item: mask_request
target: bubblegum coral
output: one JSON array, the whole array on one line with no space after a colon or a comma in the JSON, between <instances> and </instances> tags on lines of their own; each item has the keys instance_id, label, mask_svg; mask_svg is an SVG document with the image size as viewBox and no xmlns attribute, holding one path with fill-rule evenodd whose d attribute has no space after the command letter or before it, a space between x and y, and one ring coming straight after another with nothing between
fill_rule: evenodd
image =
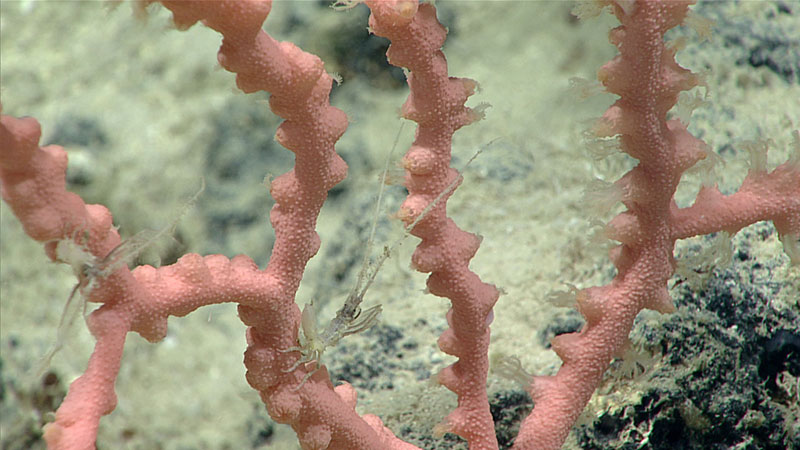
<instances>
[{"instance_id":1,"label":"bubblegum coral","mask_svg":"<svg viewBox=\"0 0 800 450\"><path fill-rule=\"evenodd\" d=\"M187 255L156 270L144 265L131 272L120 265L105 266L104 258L120 241L106 208L84 205L80 198L63 190L65 152L52 148L37 151L38 127L32 119L3 118L3 192L29 235L44 242L51 258L77 262L66 254L65 237L93 254L77 253L91 267L75 266L88 301L104 304L87 319L98 344L85 374L70 386L70 393L46 433L55 448L90 448L100 415L108 413L115 402L113 387L126 331L136 331L153 342L167 337L166 316L187 314L202 305L232 300L239 304L239 316L248 326L247 381L257 389L275 420L292 424L306 448L414 448L395 439L374 415L357 418L354 391L347 384L334 389L324 368L297 389L311 366L284 372L298 356L279 351L295 344L300 312L293 302L306 262L320 245L313 228L326 191L343 177L344 166L331 148L344 128L343 114L325 104L331 81L315 57L297 55L293 44L279 44L289 59L268 58L273 70L242 47L256 35L257 52L266 51L275 43L257 32L269 8L269 3L207 2L165 2L182 28L200 19L225 35L219 63L238 74L237 83L245 92L264 88L272 92L271 107L288 118L277 139L297 154L295 171L273 180L275 243L268 267L262 272L246 257ZM611 357L621 355L633 318L643 306L668 312L671 304L662 294L672 270L673 242L696 234L724 230L732 234L751 222L772 219L791 256L798 232L798 174L795 160L769 171L756 150L750 174L737 194L727 197L709 183L703 187L693 207L680 208L671 202L683 171L707 151L678 121L665 119L678 91L692 86L698 79L676 67L662 44L662 32L682 21L687 4L623 2L611 5L623 25L612 37L623 53L600 72L608 91L622 96L595 131L620 136L620 149L641 161L639 166L607 192L629 208L609 224L605 234L623 245L611 253L619 275L607 286L576 291L578 308L588 321L582 333L557 337L552 345L565 364L554 378L535 378L531 391L536 407L517 438L519 448L558 448L599 381ZM466 436L472 448L496 448L486 392L486 350L496 290L472 279L467 265L480 240L453 229L441 203L414 230L424 241L412 260L416 269L434 272L427 285L433 294L450 296L454 304L440 346L462 360L439 374L439 381L459 394L459 405L450 416L438 415L439 430ZM416 140L405 159L409 197L399 215L411 218L457 175L448 167L450 135L473 118L462 104L472 92L472 81L447 80L447 66L418 65L390 54L390 61L410 68L411 95L401 114L420 123ZM477 259L475 272L495 274L489 278L509 291L502 301L541 295L541 286L517 284L530 275L521 260L501 251L481 222L507 223L505 233L519 233L516 220L482 219L480 212L495 215L485 202L465 228L478 228L487 238L484 246L502 255L507 278L500 277ZM402 26L435 16L429 6L417 9L415 2L372 2L371 7L396 6L389 27L371 22L372 31L389 36L397 50L401 38L437 36L439 24L403 31ZM515 353L524 354L519 333L533 328L530 302L513 306L525 325L514 332L500 308L492 328L494 337ZM396 288L370 292L369 299L385 304L385 323L393 323L392 303L418 306L423 298L407 299ZM117 389L136 381L123 378L135 355L125 355ZM126 395L121 392L119 411L100 422L101 444L105 424L126 411ZM437 95L434 86L452 83L453 100ZM657 155L648 157L641 142L656 142ZM292 71L321 77L261 76ZM440 38L429 38L429 48L439 55ZM446 155L432 157L427 157L430 148L444 148ZM473 191L462 208L487 194ZM445 83L423 79L430 68ZM489 182L485 190L516 189ZM452 108L452 114L440 106L424 110L426 101ZM520 203L522 193L534 200L540 194L516 191ZM301 135L302 144L293 143L291 130ZM424 409L435 405L427 397L421 399ZM458 264L450 266L448 252L457 256ZM420 181L433 171L431 186ZM307 274L332 274L311 267ZM375 286L393 284L384 276ZM179 343L185 352L196 342ZM305 131L304 124L325 124ZM431 444L416 440L418 446L431 449ZM201 393L182 400L191 403ZM210 357L210 348L197 359ZM4 247L4 261L12 255ZM298 303L310 297L300 293ZM125 438L120 434L104 442ZM417 42L411 49L427 47ZM401 28L394 37L390 28Z\"/></svg>"}]
</instances>

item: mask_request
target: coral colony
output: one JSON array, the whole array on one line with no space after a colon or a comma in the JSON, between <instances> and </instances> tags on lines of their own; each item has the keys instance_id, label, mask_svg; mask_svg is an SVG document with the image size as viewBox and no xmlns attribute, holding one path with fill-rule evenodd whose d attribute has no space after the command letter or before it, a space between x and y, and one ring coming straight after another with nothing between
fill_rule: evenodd
<instances>
[{"instance_id":1,"label":"coral colony","mask_svg":"<svg viewBox=\"0 0 800 450\"><path fill-rule=\"evenodd\" d=\"M270 192L276 202L269 216L277 236L268 265L263 271L247 256L185 254L174 264L157 268L145 265L129 270L124 250L132 245L121 240L106 206L85 204L79 196L65 190L66 151L58 146L39 147L40 125L34 118L0 118L0 172L2 195L31 238L43 243L50 259L72 265L78 280L78 295L100 306L86 318L96 344L85 372L73 382L52 423L45 425L44 437L50 449L94 449L100 419L116 408L114 387L127 334L134 331L153 343L166 337L168 316L183 316L205 305L236 302L241 321L247 325L246 380L259 394L273 420L293 427L304 449L417 449L398 438L376 416L356 414L356 390L347 383L334 387L318 356L341 336L370 327L377 312L361 312L357 304L337 318L334 335L321 340L312 323L304 320L294 298L307 263L321 246L314 225L329 190L346 177L347 167L333 147L348 125L346 114L328 103L333 80L320 59L289 42L277 42L261 28L271 8L271 1L162 1L181 30L200 22L224 36L217 59L224 69L236 73L236 84L243 92L269 91L271 111L286 120L277 128L276 141L295 154L295 168L271 181ZM800 264L800 135L792 158L772 171L754 164L737 192L726 197L711 183L702 187L691 207L679 208L673 198L683 172L711 156L709 147L687 131L686 123L666 118L681 93L702 83L700 77L675 63L676 46L666 46L663 34L685 21L692 0L601 0L595 3L610 8L621 24L609 34L620 53L598 71L605 90L619 97L592 129L597 138L613 138L638 164L604 193L626 208L605 226L605 235L619 244L609 253L617 272L610 284L574 291L574 301L586 322L581 331L557 336L551 346L564 363L555 375L529 377L527 388L536 407L522 423L513 448L524 449L559 449L614 358L624 355L634 318L645 308L665 313L675 310L666 287L674 269L673 250L676 240L719 231L732 234L757 221L772 221L793 264ZM487 396L488 344L498 290L467 268L481 241L476 235L462 230L446 215L446 202L460 173L450 166L451 139L456 130L479 120L482 112L463 106L477 85L473 80L449 77L442 49L446 34L433 5L412 0L364 0L371 11L370 31L391 40L388 62L406 69L410 93L401 116L417 123L416 138L403 159L408 195L398 214L421 241L411 260L413 268L429 274L427 290L452 302L438 347L458 360L440 372L437 381L458 395L458 405L436 429L467 439L470 449L498 449Z\"/></svg>"}]
</instances>

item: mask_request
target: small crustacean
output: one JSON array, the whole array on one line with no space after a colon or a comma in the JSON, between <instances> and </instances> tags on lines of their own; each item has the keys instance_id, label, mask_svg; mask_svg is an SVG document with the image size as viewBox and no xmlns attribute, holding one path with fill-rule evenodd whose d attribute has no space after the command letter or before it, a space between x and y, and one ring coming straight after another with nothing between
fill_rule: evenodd
<instances>
[{"instance_id":1,"label":"small crustacean","mask_svg":"<svg viewBox=\"0 0 800 450\"><path fill-rule=\"evenodd\" d=\"M382 309L380 304L362 311L360 305L367 291L374 281L382 265L391 255L392 251L410 235L411 231L439 202L443 198L452 192L462 179L461 175L470 163L486 148L496 142L500 138L496 138L479 149L464 165L452 182L441 191L417 216L412 222L405 227L402 235L390 246L385 246L380 256L374 261L370 260L369 254L372 247L391 154L387 160L381 179L375 213L362 265L355 285L347 297L344 304L338 311L335 316L320 333L317 328L316 313L313 302L305 305L301 318L301 333L298 337L299 345L280 350L281 353L296 352L300 353L300 358L291 366L282 372L291 373L301 366L310 363L315 363L314 369L306 374L295 390L300 389L303 385L321 366L321 357L326 349L337 344L344 337L367 330L378 322ZM402 131L402 126L394 142L395 147Z\"/></svg>"},{"instance_id":2,"label":"small crustacean","mask_svg":"<svg viewBox=\"0 0 800 450\"><path fill-rule=\"evenodd\" d=\"M205 187L205 182L201 179L201 186L197 193L185 204L177 216L170 224L159 230L143 230L121 242L101 258L95 255L89 250L90 232L84 227L57 241L55 249L56 261L69 265L78 281L72 289L63 309L56 332L56 341L41 360L37 373L42 374L48 368L53 357L61 348L66 338L66 332L80 311L86 316L86 299L96 284L108 277L117 270L132 263L142 252L164 236L171 236L180 220L196 202ZM82 293L80 302L73 301L77 293Z\"/></svg>"},{"instance_id":3,"label":"small crustacean","mask_svg":"<svg viewBox=\"0 0 800 450\"><path fill-rule=\"evenodd\" d=\"M284 370L285 373L292 372L302 365L308 363L315 363L314 369L308 372L296 389L300 388L321 366L321 358L326 348L334 346L343 338L349 335L365 331L377 323L382 309L381 305L372 306L363 312L359 306L368 288L371 284L377 272L378 265L375 270L368 276L365 286L361 286L365 276L365 269L361 271L356 287L348 296L344 304L326 327L319 333L317 329L316 313L313 302L305 305L301 318L302 333L299 337L300 345L281 350L281 352L298 352L302 355L292 366ZM388 256L388 249L384 254ZM384 261L385 257L378 261Z\"/></svg>"},{"instance_id":4,"label":"small crustacean","mask_svg":"<svg viewBox=\"0 0 800 450\"><path fill-rule=\"evenodd\" d=\"M303 385L321 366L321 357L326 349L337 344L344 337L367 330L377 323L382 309L381 305L372 306L363 312L360 305L367 291L374 281L382 265L391 254L391 250L402 242L410 232L410 228L406 228L404 235L390 248L385 246L381 256L374 261L370 260L370 252L372 248L392 151L396 146L402 132L402 125L398 132L382 173L375 212L361 268L355 285L348 295L343 305L337 312L335 316L320 333L317 328L316 313L313 302L305 305L301 318L301 333L298 338L300 345L278 350L283 353L300 352L300 358L290 367L282 371L286 373L291 373L302 365L314 362L316 367L306 374L295 390L300 389ZM421 216L412 226L417 223Z\"/></svg>"},{"instance_id":5,"label":"small crustacean","mask_svg":"<svg viewBox=\"0 0 800 450\"><path fill-rule=\"evenodd\" d=\"M86 316L87 303L86 299L96 284L109 276L118 269L130 263L147 247L169 230L169 226L161 231L145 230L121 242L102 258L94 255L88 248L90 234L88 230L80 230L67 237L58 241L55 249L56 261L69 265L77 278L77 282L71 291L65 304L56 331L56 338L55 342L41 359L36 370L37 377L43 375L50 365L52 359L61 348L66 340L67 331L77 316L81 313ZM81 293L79 302L74 301L77 293Z\"/></svg>"}]
</instances>

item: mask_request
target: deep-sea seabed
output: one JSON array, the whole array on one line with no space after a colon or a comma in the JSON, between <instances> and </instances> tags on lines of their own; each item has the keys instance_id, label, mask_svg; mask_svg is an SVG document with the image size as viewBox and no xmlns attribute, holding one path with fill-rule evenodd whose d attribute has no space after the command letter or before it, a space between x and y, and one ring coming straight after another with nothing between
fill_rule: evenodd
<instances>
[{"instance_id":1,"label":"deep-sea seabed","mask_svg":"<svg viewBox=\"0 0 800 450\"><path fill-rule=\"evenodd\" d=\"M170 263L183 252L248 254L264 267L273 236L267 220L271 201L262 179L286 171L293 159L272 138L278 122L267 109L266 95L244 95L234 89L233 76L215 65L219 36L199 25L184 33L169 28L167 11L153 7L146 22L135 20L128 4L109 9L97 2L1 2L0 9L0 71L4 114L35 116L42 124L45 142L64 145L70 153L69 189L110 208L123 236L167 225L205 178L207 188L197 205L182 218L174 238L141 261ZM499 137L465 172L465 180L448 204L449 215L464 229L485 237L471 269L504 291L495 309L491 351L516 355L532 374L554 373L560 362L547 344L552 335L580 328L580 315L547 302L549 292L606 283L613 275L604 244L597 244L582 192L595 176L612 180L631 165L623 157L594 162L583 146L581 131L614 100L605 94L581 102L569 93L570 77L594 78L597 69L615 53L605 36L613 22L609 16L582 22L570 15L571 2L465 2L441 0L436 4L450 33L445 48L451 75L476 79L482 87L469 104L489 103L486 119L456 132L453 164L458 167L481 146ZM798 340L800 275L789 267L771 224L750 227L734 240L734 262L728 267L709 268L705 284L691 289L676 275L672 292L679 310L675 315L642 314L632 337L650 360L646 372L628 380L615 369L593 399L566 445L572 448L790 448L799 442L797 374L784 360ZM233 305L215 305L171 321L166 340L155 345L130 335L117 382L118 407L100 423L98 448L163 449L298 448L292 430L273 423L243 375L244 330ZM310 264L297 297L301 305L314 299L322 318L331 318L358 273L373 212L377 180L401 124L397 111L407 95L401 72L387 70L380 39L366 39L366 11L335 12L316 2L276 2L265 29L323 57L328 71L341 74L345 83L334 89L331 103L347 112L352 122L337 148L351 167L348 179L333 191L318 223L323 247ZM677 60L694 71L707 73L708 102L695 111L689 128L729 162L719 174L724 193L734 191L747 169L743 140L773 139L769 161L774 165L787 157L793 129L800 127L800 72L800 7L789 2L719 2L698 5L697 12L718 22L712 42L701 42L692 31L674 31L689 38ZM428 380L453 360L437 349L436 338L445 328L446 301L424 294L424 276L407 268L415 239L409 237L386 264L366 298L366 305L384 304L380 326L347 339L324 357L334 380L347 380L359 389L359 411L377 414L400 436L428 449L466 448L457 437L432 438L432 429L456 402L453 394ZM39 245L26 238L7 206L1 205L0 225L0 448L43 448L39 428L59 403L71 381L83 371L94 341L78 318L44 377L33 376L40 358L54 342L61 311L75 281L68 267L49 263ZM514 382L490 376L490 394L502 442L508 443L531 401ZM392 216L403 196L402 187L389 186L374 253L402 233ZM691 261L710 238L697 238L678 246L679 261ZM700 181L690 175L678 193L679 204L687 205ZM405 125L392 167L413 138L413 124Z\"/></svg>"}]
</instances>

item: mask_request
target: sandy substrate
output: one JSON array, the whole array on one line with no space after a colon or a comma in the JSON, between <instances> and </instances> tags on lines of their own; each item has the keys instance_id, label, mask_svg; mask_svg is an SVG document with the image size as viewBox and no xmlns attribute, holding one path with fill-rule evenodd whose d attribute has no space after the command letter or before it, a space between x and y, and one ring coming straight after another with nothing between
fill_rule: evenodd
<instances>
[{"instance_id":1,"label":"sandy substrate","mask_svg":"<svg viewBox=\"0 0 800 450\"><path fill-rule=\"evenodd\" d=\"M147 21L135 20L128 4L111 9L101 2L3 1L0 5L0 89L4 114L34 116L42 123L44 142L64 145L70 153L69 187L90 202L108 205L123 236L168 225L204 178L208 187L195 208L182 218L174 240L143 256L143 263L170 262L185 252L249 254L264 267L273 238L267 219L271 200L261 181L288 170L292 157L271 139L278 122L267 109L265 95L247 96L235 90L233 76L216 65L217 34L199 25L183 33L170 28L166 10L153 7ZM491 351L516 355L531 374L553 374L561 363L547 345L554 334L578 329L582 321L576 312L548 303L548 294L572 284L581 288L608 282L615 273L606 255L608 244L592 240L597 228L582 193L596 177L613 180L631 166L622 156L595 162L586 151L581 133L614 99L603 93L580 103L569 91L570 77L594 78L597 69L616 53L605 37L614 22L609 15L581 23L571 16L569 2L442 2L436 4L450 33L445 49L451 75L476 79L482 87L469 104L489 103L486 119L458 131L454 140L454 167L460 167L477 149L497 138L465 172L465 181L447 205L449 213L461 227L485 238L470 268L504 291L495 309ZM243 374L244 329L232 304L204 308L184 318L172 318L165 342L150 344L136 334L129 336L117 384L118 408L101 422L97 448L132 449L185 449L298 448L291 429L272 423ZM347 112L352 124L337 147L351 168L349 178L333 193L318 222L323 248L310 263L296 300L301 306L313 299L324 319L332 316L356 279L374 212L377 180L401 124L397 111L407 95L405 85L381 65L380 42L365 41L366 11L335 12L310 2L277 2L264 29L322 56L328 71L341 73L345 82L334 90L332 103ZM700 4L700 13L718 22L713 41L704 43L689 29L671 35L688 37L678 62L707 76L708 102L696 111L689 128L729 162L718 173L722 192L733 192L748 169L742 141L772 139L769 162L774 167L788 156L792 130L800 127L800 74L797 70L800 8L769 2ZM455 395L428 380L453 360L437 350L436 339L446 326L447 301L423 293L425 276L407 268L415 240L409 237L384 266L364 302L384 305L381 326L350 338L326 357L334 379L347 379L360 390L359 412L379 414L394 431L427 448L466 448L457 438L434 440L430 432L455 404ZM54 342L61 311L75 280L67 266L49 263L39 245L26 237L6 205L0 206L0 446L5 449L43 448L39 429L86 364L94 342L79 317L43 380L33 374L40 358ZM789 330L800 312L798 270L791 270L771 224L748 228L734 244L739 254L746 249L749 263L713 270L709 283L739 280L726 292L763 293L758 311L766 323ZM604 387L581 418L585 425L614 411L633 411L656 381L645 376ZM703 289L690 292L675 278L672 292L681 312L671 318L645 312L636 343L668 342L659 332L707 315L683 298L703 299ZM405 194L401 186L389 186L373 254L402 234L399 222L391 217ZM500 409L523 410L531 404L514 382L490 375L490 392ZM788 372L781 377L788 398L779 401L786 444L799 435L787 422L800 414ZM689 393L679 416L702 436L704 416L714 418L713 409ZM393 168L413 138L413 124L407 122L392 158ZM681 206L689 205L700 177L688 176L677 197ZM770 36L787 40L789 60L770 53ZM679 245L678 258L694 256L706 241L699 239ZM590 430L573 433L567 447L586 449L587 435L598 436ZM737 443L759 438L758 425L738 427ZM609 438L640 443L656 428L650 428ZM669 360L657 353L649 373L665 373Z\"/></svg>"}]
</instances>

